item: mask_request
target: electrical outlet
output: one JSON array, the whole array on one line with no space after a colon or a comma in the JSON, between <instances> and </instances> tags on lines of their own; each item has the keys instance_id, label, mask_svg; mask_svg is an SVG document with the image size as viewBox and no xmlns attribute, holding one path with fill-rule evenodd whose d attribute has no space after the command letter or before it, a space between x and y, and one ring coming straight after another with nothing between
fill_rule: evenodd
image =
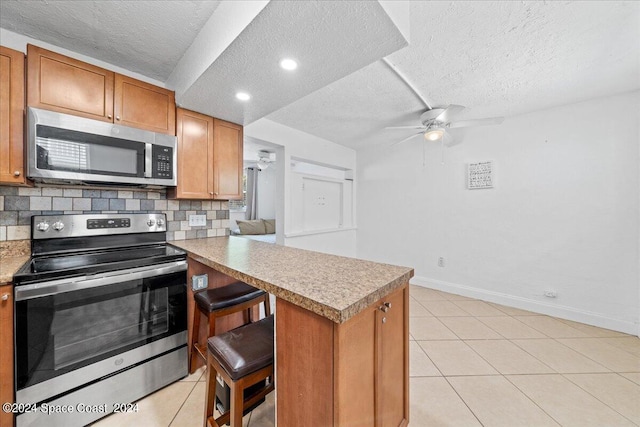
<instances>
[{"instance_id":1,"label":"electrical outlet","mask_svg":"<svg viewBox=\"0 0 640 427\"><path fill-rule=\"evenodd\" d=\"M192 290L197 291L202 289L206 289L208 286L208 276L207 274L204 274L200 275L193 275L192 278Z\"/></svg>"},{"instance_id":2,"label":"electrical outlet","mask_svg":"<svg viewBox=\"0 0 640 427\"><path fill-rule=\"evenodd\" d=\"M206 215L189 215L189 226L206 226Z\"/></svg>"},{"instance_id":3,"label":"electrical outlet","mask_svg":"<svg viewBox=\"0 0 640 427\"><path fill-rule=\"evenodd\" d=\"M438 266L441 267L445 267L445 262L444 257L439 257L438 260Z\"/></svg>"},{"instance_id":4,"label":"electrical outlet","mask_svg":"<svg viewBox=\"0 0 640 427\"><path fill-rule=\"evenodd\" d=\"M544 296L550 298L556 298L557 296L557 295L556 291L551 290L547 290L545 291L544 292Z\"/></svg>"}]
</instances>

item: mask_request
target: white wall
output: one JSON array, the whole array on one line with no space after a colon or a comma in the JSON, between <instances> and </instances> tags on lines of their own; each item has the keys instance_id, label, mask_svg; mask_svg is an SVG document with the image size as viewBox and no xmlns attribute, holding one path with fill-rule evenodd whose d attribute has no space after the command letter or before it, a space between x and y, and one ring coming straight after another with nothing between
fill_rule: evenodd
<instances>
[{"instance_id":1,"label":"white wall","mask_svg":"<svg viewBox=\"0 0 640 427\"><path fill-rule=\"evenodd\" d=\"M445 149L442 165L440 145L417 139L397 146L358 151L358 214L357 253L359 257L411 266L416 269L415 283L635 334L639 334L640 298L639 227L640 159L640 91L628 93L509 118L501 126L469 129L464 143ZM493 159L497 183L494 189L466 190L466 163ZM545 289L557 292L556 299L543 297ZM437 267L438 257L445 257L445 267Z\"/></svg>"},{"instance_id":2,"label":"white wall","mask_svg":"<svg viewBox=\"0 0 640 427\"><path fill-rule=\"evenodd\" d=\"M356 230L352 228L321 233L303 234L294 233L291 221L292 215L291 191L290 184L292 177L291 163L292 159L301 160L308 160L318 164L340 169L356 171L356 154L354 150L339 145L332 142L280 124L267 119L261 119L244 127L245 136L281 146L276 153L277 196L276 213L277 242L289 246L319 251L346 256L356 256Z\"/></svg>"}]
</instances>

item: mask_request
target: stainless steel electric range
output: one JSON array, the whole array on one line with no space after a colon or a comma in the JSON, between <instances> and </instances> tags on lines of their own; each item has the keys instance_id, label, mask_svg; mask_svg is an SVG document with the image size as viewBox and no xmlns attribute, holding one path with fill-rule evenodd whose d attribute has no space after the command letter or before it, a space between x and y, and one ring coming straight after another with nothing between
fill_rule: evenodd
<instances>
[{"instance_id":1,"label":"stainless steel electric range","mask_svg":"<svg viewBox=\"0 0 640 427\"><path fill-rule=\"evenodd\" d=\"M83 426L114 411L137 409L127 404L187 375L186 253L166 244L166 218L164 214L92 214L84 215L33 216L32 221L32 259L15 276L15 318L16 402L22 411L16 418L16 426Z\"/></svg>"}]
</instances>

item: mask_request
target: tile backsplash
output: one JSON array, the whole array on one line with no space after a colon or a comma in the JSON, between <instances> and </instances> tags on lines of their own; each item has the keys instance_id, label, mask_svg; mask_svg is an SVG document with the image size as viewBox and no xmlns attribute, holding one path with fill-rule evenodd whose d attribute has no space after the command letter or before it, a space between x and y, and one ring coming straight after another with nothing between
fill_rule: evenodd
<instances>
[{"instance_id":1,"label":"tile backsplash","mask_svg":"<svg viewBox=\"0 0 640 427\"><path fill-rule=\"evenodd\" d=\"M227 201L167 200L165 191L151 190L125 190L48 187L25 188L0 186L0 241L22 240L30 238L30 218L34 215L72 214L93 213L165 213L167 217L167 240L179 240L206 237L224 236L229 234L229 210ZM188 222L189 216L194 214L207 215L206 226L190 227Z\"/></svg>"}]
</instances>

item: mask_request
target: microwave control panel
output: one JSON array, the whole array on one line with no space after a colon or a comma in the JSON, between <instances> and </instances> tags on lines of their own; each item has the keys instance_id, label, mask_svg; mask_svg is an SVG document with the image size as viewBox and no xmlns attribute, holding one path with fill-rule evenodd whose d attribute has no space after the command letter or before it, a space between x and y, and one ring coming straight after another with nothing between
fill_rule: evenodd
<instances>
[{"instance_id":1,"label":"microwave control panel","mask_svg":"<svg viewBox=\"0 0 640 427\"><path fill-rule=\"evenodd\" d=\"M153 145L152 150L152 174L153 178L168 179L173 179L173 156L174 158L173 148L157 145Z\"/></svg>"}]
</instances>

